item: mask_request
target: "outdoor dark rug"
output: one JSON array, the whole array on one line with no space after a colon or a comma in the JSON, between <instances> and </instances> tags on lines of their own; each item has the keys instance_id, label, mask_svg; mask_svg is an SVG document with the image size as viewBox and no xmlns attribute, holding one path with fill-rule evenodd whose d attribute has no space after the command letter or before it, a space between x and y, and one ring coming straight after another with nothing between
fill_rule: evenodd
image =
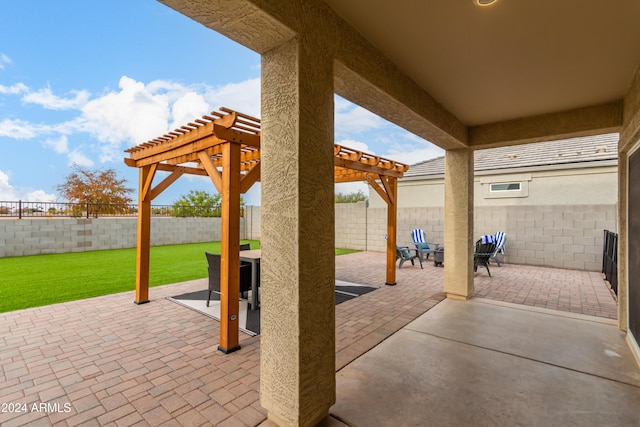
<instances>
[{"instance_id":1,"label":"outdoor dark rug","mask_svg":"<svg viewBox=\"0 0 640 427\"><path fill-rule=\"evenodd\" d=\"M219 294L215 292L212 293L209 307L206 307L206 303L208 290L201 290L170 297L168 299L219 321L220 305ZM256 310L249 310L247 301L241 298L240 303L239 324L240 330L251 335L256 335L260 334L260 309ZM336 281L336 286L335 299L336 305L378 289L376 287L356 284L340 281Z\"/></svg>"}]
</instances>

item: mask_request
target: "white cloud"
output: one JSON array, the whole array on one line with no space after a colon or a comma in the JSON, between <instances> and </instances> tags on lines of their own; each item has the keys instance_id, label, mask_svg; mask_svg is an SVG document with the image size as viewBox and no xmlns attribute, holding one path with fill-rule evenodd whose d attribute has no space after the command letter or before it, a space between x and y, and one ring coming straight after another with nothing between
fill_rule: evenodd
<instances>
[{"instance_id":1,"label":"white cloud","mask_svg":"<svg viewBox=\"0 0 640 427\"><path fill-rule=\"evenodd\" d=\"M42 127L19 119L13 120L9 119L0 120L0 137L10 137L16 139L29 139L33 138L41 133Z\"/></svg>"},{"instance_id":2,"label":"white cloud","mask_svg":"<svg viewBox=\"0 0 640 427\"><path fill-rule=\"evenodd\" d=\"M25 84L21 83L16 83L16 84L9 86L0 85L0 94L11 94L16 95L21 93L25 93L29 91L29 89ZM0 63L1 65L1 60Z\"/></svg>"},{"instance_id":3,"label":"white cloud","mask_svg":"<svg viewBox=\"0 0 640 427\"><path fill-rule=\"evenodd\" d=\"M177 128L186 124L201 116L209 113L210 107L204 99L203 96L192 91L190 91L183 95L174 102L171 109L173 122L169 128L172 129Z\"/></svg>"},{"instance_id":4,"label":"white cloud","mask_svg":"<svg viewBox=\"0 0 640 427\"><path fill-rule=\"evenodd\" d=\"M169 113L169 102L166 94L154 94L145 84L123 76L119 82L120 91L110 93L87 103L82 110L82 117L80 121L83 130L89 133L105 144L100 147L102 161L114 160L122 155L123 144L136 145L150 140L167 132Z\"/></svg>"},{"instance_id":5,"label":"white cloud","mask_svg":"<svg viewBox=\"0 0 640 427\"><path fill-rule=\"evenodd\" d=\"M14 188L9 182L9 177L7 174L0 170L0 200L7 201L17 201L19 200L31 202L55 202L57 197L53 194L49 194L42 190L34 190L30 188Z\"/></svg>"},{"instance_id":6,"label":"white cloud","mask_svg":"<svg viewBox=\"0 0 640 427\"><path fill-rule=\"evenodd\" d=\"M387 122L378 116L363 108L347 101L341 98L336 97L334 101L335 115L335 131L337 136L341 138L350 135L362 133L381 128L387 125Z\"/></svg>"},{"instance_id":7,"label":"white cloud","mask_svg":"<svg viewBox=\"0 0 640 427\"><path fill-rule=\"evenodd\" d=\"M59 97L53 94L50 88L45 88L37 91L26 94L23 98L23 102L36 104L48 109L57 110L79 109L87 103L90 96L89 92L84 90L80 91L70 91L71 96L66 98Z\"/></svg>"},{"instance_id":8,"label":"white cloud","mask_svg":"<svg viewBox=\"0 0 640 427\"><path fill-rule=\"evenodd\" d=\"M77 165L85 167L93 167L95 163L81 152L77 149L68 153L69 165L77 164Z\"/></svg>"},{"instance_id":9,"label":"white cloud","mask_svg":"<svg viewBox=\"0 0 640 427\"><path fill-rule=\"evenodd\" d=\"M444 155L444 150L426 140L392 124L388 123L384 128L372 134L372 138L368 143L376 148L376 153L386 158L408 164L414 164L425 160Z\"/></svg>"},{"instance_id":10,"label":"white cloud","mask_svg":"<svg viewBox=\"0 0 640 427\"><path fill-rule=\"evenodd\" d=\"M69 151L68 144L68 138L64 135L63 135L56 139L50 138L44 141L45 146L53 149L56 153L61 154L67 153Z\"/></svg>"},{"instance_id":11,"label":"white cloud","mask_svg":"<svg viewBox=\"0 0 640 427\"><path fill-rule=\"evenodd\" d=\"M146 86L149 92L156 93L177 94L173 99L174 100L182 94L188 90L184 85L179 83L166 80L155 80L148 83ZM122 77L126 78L125 76Z\"/></svg>"},{"instance_id":12,"label":"white cloud","mask_svg":"<svg viewBox=\"0 0 640 427\"><path fill-rule=\"evenodd\" d=\"M383 155L385 157L392 160L410 165L413 164L444 155L444 151L435 145L430 147L417 149L413 149L412 151L398 151Z\"/></svg>"},{"instance_id":13,"label":"white cloud","mask_svg":"<svg viewBox=\"0 0 640 427\"><path fill-rule=\"evenodd\" d=\"M254 78L242 82L229 84L215 88L210 88L205 92L205 97L213 109L217 110L221 107L226 107L239 112L256 117L260 117L260 78Z\"/></svg>"},{"instance_id":14,"label":"white cloud","mask_svg":"<svg viewBox=\"0 0 640 427\"><path fill-rule=\"evenodd\" d=\"M370 154L375 154L374 152L366 143L350 139L344 139L335 143L341 146L364 152Z\"/></svg>"},{"instance_id":15,"label":"white cloud","mask_svg":"<svg viewBox=\"0 0 640 427\"><path fill-rule=\"evenodd\" d=\"M2 53L0 53L0 70L4 69L6 65L11 64L12 62L12 61L6 54Z\"/></svg>"},{"instance_id":16,"label":"white cloud","mask_svg":"<svg viewBox=\"0 0 640 427\"><path fill-rule=\"evenodd\" d=\"M25 195L22 199L23 201L32 202L56 202L57 200L56 195L47 193L42 190L36 190L25 193Z\"/></svg>"},{"instance_id":17,"label":"white cloud","mask_svg":"<svg viewBox=\"0 0 640 427\"><path fill-rule=\"evenodd\" d=\"M9 176L1 170L0 173L0 200L4 200L9 201L17 200L15 191L9 183Z\"/></svg>"},{"instance_id":18,"label":"white cloud","mask_svg":"<svg viewBox=\"0 0 640 427\"><path fill-rule=\"evenodd\" d=\"M43 144L61 155L67 153L70 161L87 166L96 162L73 146L73 135L88 133L94 144L90 152L99 153L101 162L118 161L123 157L123 149L146 142L212 111L214 107L225 106L250 115L260 116L260 78L252 79L241 82L215 87L204 85L187 85L165 80L156 80L146 84L123 75L119 82L119 88L92 99L86 90L72 91L64 97L57 96L49 87L30 93L29 88L20 83L12 86L0 86L0 91L7 93L25 93L22 101L39 105L45 108L77 110L77 117L66 122L42 124L36 124L18 119L5 119L0 122L0 135L16 139L30 139L42 136L49 137Z\"/></svg>"}]
</instances>

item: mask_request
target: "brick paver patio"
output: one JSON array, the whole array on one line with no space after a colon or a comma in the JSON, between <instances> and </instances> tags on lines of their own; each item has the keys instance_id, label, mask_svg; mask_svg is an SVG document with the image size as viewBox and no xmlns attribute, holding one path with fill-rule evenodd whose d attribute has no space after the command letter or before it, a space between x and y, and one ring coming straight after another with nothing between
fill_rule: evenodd
<instances>
[{"instance_id":1,"label":"brick paver patio","mask_svg":"<svg viewBox=\"0 0 640 427\"><path fill-rule=\"evenodd\" d=\"M259 404L259 338L241 334L241 350L228 356L218 352L219 322L170 301L164 297L207 288L204 279L150 289L151 303L135 306L131 292L0 314L0 380L1 426L44 425L170 426L179 425L256 426L266 419L266 412ZM363 252L336 257L336 279L379 286L378 290L336 306L336 370L340 369L425 312L444 298L442 291L444 269L425 262L424 270L406 263L397 273L397 286L384 286L385 254ZM476 275L476 296L611 318L616 318L616 304L599 273L582 272L511 265L492 268L493 277L489 278L483 268Z\"/></svg>"}]
</instances>

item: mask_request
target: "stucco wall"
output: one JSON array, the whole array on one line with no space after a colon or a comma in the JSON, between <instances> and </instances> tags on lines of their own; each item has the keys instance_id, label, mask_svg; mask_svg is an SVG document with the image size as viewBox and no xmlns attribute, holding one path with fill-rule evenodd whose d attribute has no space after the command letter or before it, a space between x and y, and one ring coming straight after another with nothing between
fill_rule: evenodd
<instances>
[{"instance_id":1,"label":"stucco wall","mask_svg":"<svg viewBox=\"0 0 640 427\"><path fill-rule=\"evenodd\" d=\"M527 172L494 174L477 174L474 180L474 206L503 206L566 205L615 204L617 200L617 166L612 166L601 167L550 169ZM444 206L444 177L429 179L410 179L400 180L398 184L399 207L409 207ZM497 194L490 194L488 190L490 184L500 182L521 182L526 192ZM370 191L370 206L376 208L385 208L385 203L374 191Z\"/></svg>"},{"instance_id":2,"label":"stucco wall","mask_svg":"<svg viewBox=\"0 0 640 427\"><path fill-rule=\"evenodd\" d=\"M137 218L111 218L83 219L40 218L36 219L0 219L0 257L18 256L126 248L136 247L137 225ZM162 245L216 241L220 240L221 223L220 218L152 218L151 233L151 245L155 246ZM241 217L241 238L245 238L245 220Z\"/></svg>"}]
</instances>

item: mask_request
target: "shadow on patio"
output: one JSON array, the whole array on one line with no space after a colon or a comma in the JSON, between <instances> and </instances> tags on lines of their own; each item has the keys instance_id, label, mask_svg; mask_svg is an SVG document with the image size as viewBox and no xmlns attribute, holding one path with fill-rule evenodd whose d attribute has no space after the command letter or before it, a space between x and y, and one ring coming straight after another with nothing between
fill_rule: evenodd
<instances>
[{"instance_id":1,"label":"shadow on patio","mask_svg":"<svg viewBox=\"0 0 640 427\"><path fill-rule=\"evenodd\" d=\"M2 426L22 425L38 420L44 423L110 425L258 425L267 418L259 402L259 338L241 334L241 350L228 356L218 352L219 322L167 300L168 296L207 288L205 279L188 282L151 288L151 303L138 306L133 305L133 292L1 314L0 323L3 339L0 354L0 380L4 385L0 401L27 404L27 411L0 414ZM433 346L428 343L407 346L394 345L392 340L417 331L424 337L437 335L423 319L431 313L444 313L439 308L422 315L443 300L443 268L426 262L424 270L407 264L398 271L396 287L384 286L385 253L364 252L336 257L336 279L379 286L378 290L336 306L336 368L338 372L338 403L331 412L356 426L372 425L349 420L353 413L341 414L348 399L375 393L344 393L351 369L367 369L367 357L374 358L369 366L379 370L375 361L378 350L407 367L419 355L443 355L460 349ZM603 325L614 339L623 339L614 324L616 305L599 274L508 265L492 268L492 279L483 270L476 273L476 294L484 298L599 316L594 324ZM425 385L432 384L433 391L411 396L424 404L439 391L431 373L429 377L415 376ZM640 394L640 375L636 366L634 371L625 368L633 380L612 382L635 390L634 398ZM378 425L401 425L408 414L399 413L396 418L379 419ZM386 395L404 399L407 393L389 389ZM48 410L35 411L32 404L49 403ZM500 323L497 319L494 325L487 324L481 336ZM518 315L527 316L539 309L529 308ZM492 311L509 309L498 304ZM396 404L391 398L382 408ZM487 397L478 394L478 404ZM464 307L475 307L479 299ZM401 391L405 383L395 384ZM505 406L504 412L516 412ZM348 407L358 408L356 401ZM443 371L435 376L448 376ZM439 359L431 367L439 367Z\"/></svg>"}]
</instances>

